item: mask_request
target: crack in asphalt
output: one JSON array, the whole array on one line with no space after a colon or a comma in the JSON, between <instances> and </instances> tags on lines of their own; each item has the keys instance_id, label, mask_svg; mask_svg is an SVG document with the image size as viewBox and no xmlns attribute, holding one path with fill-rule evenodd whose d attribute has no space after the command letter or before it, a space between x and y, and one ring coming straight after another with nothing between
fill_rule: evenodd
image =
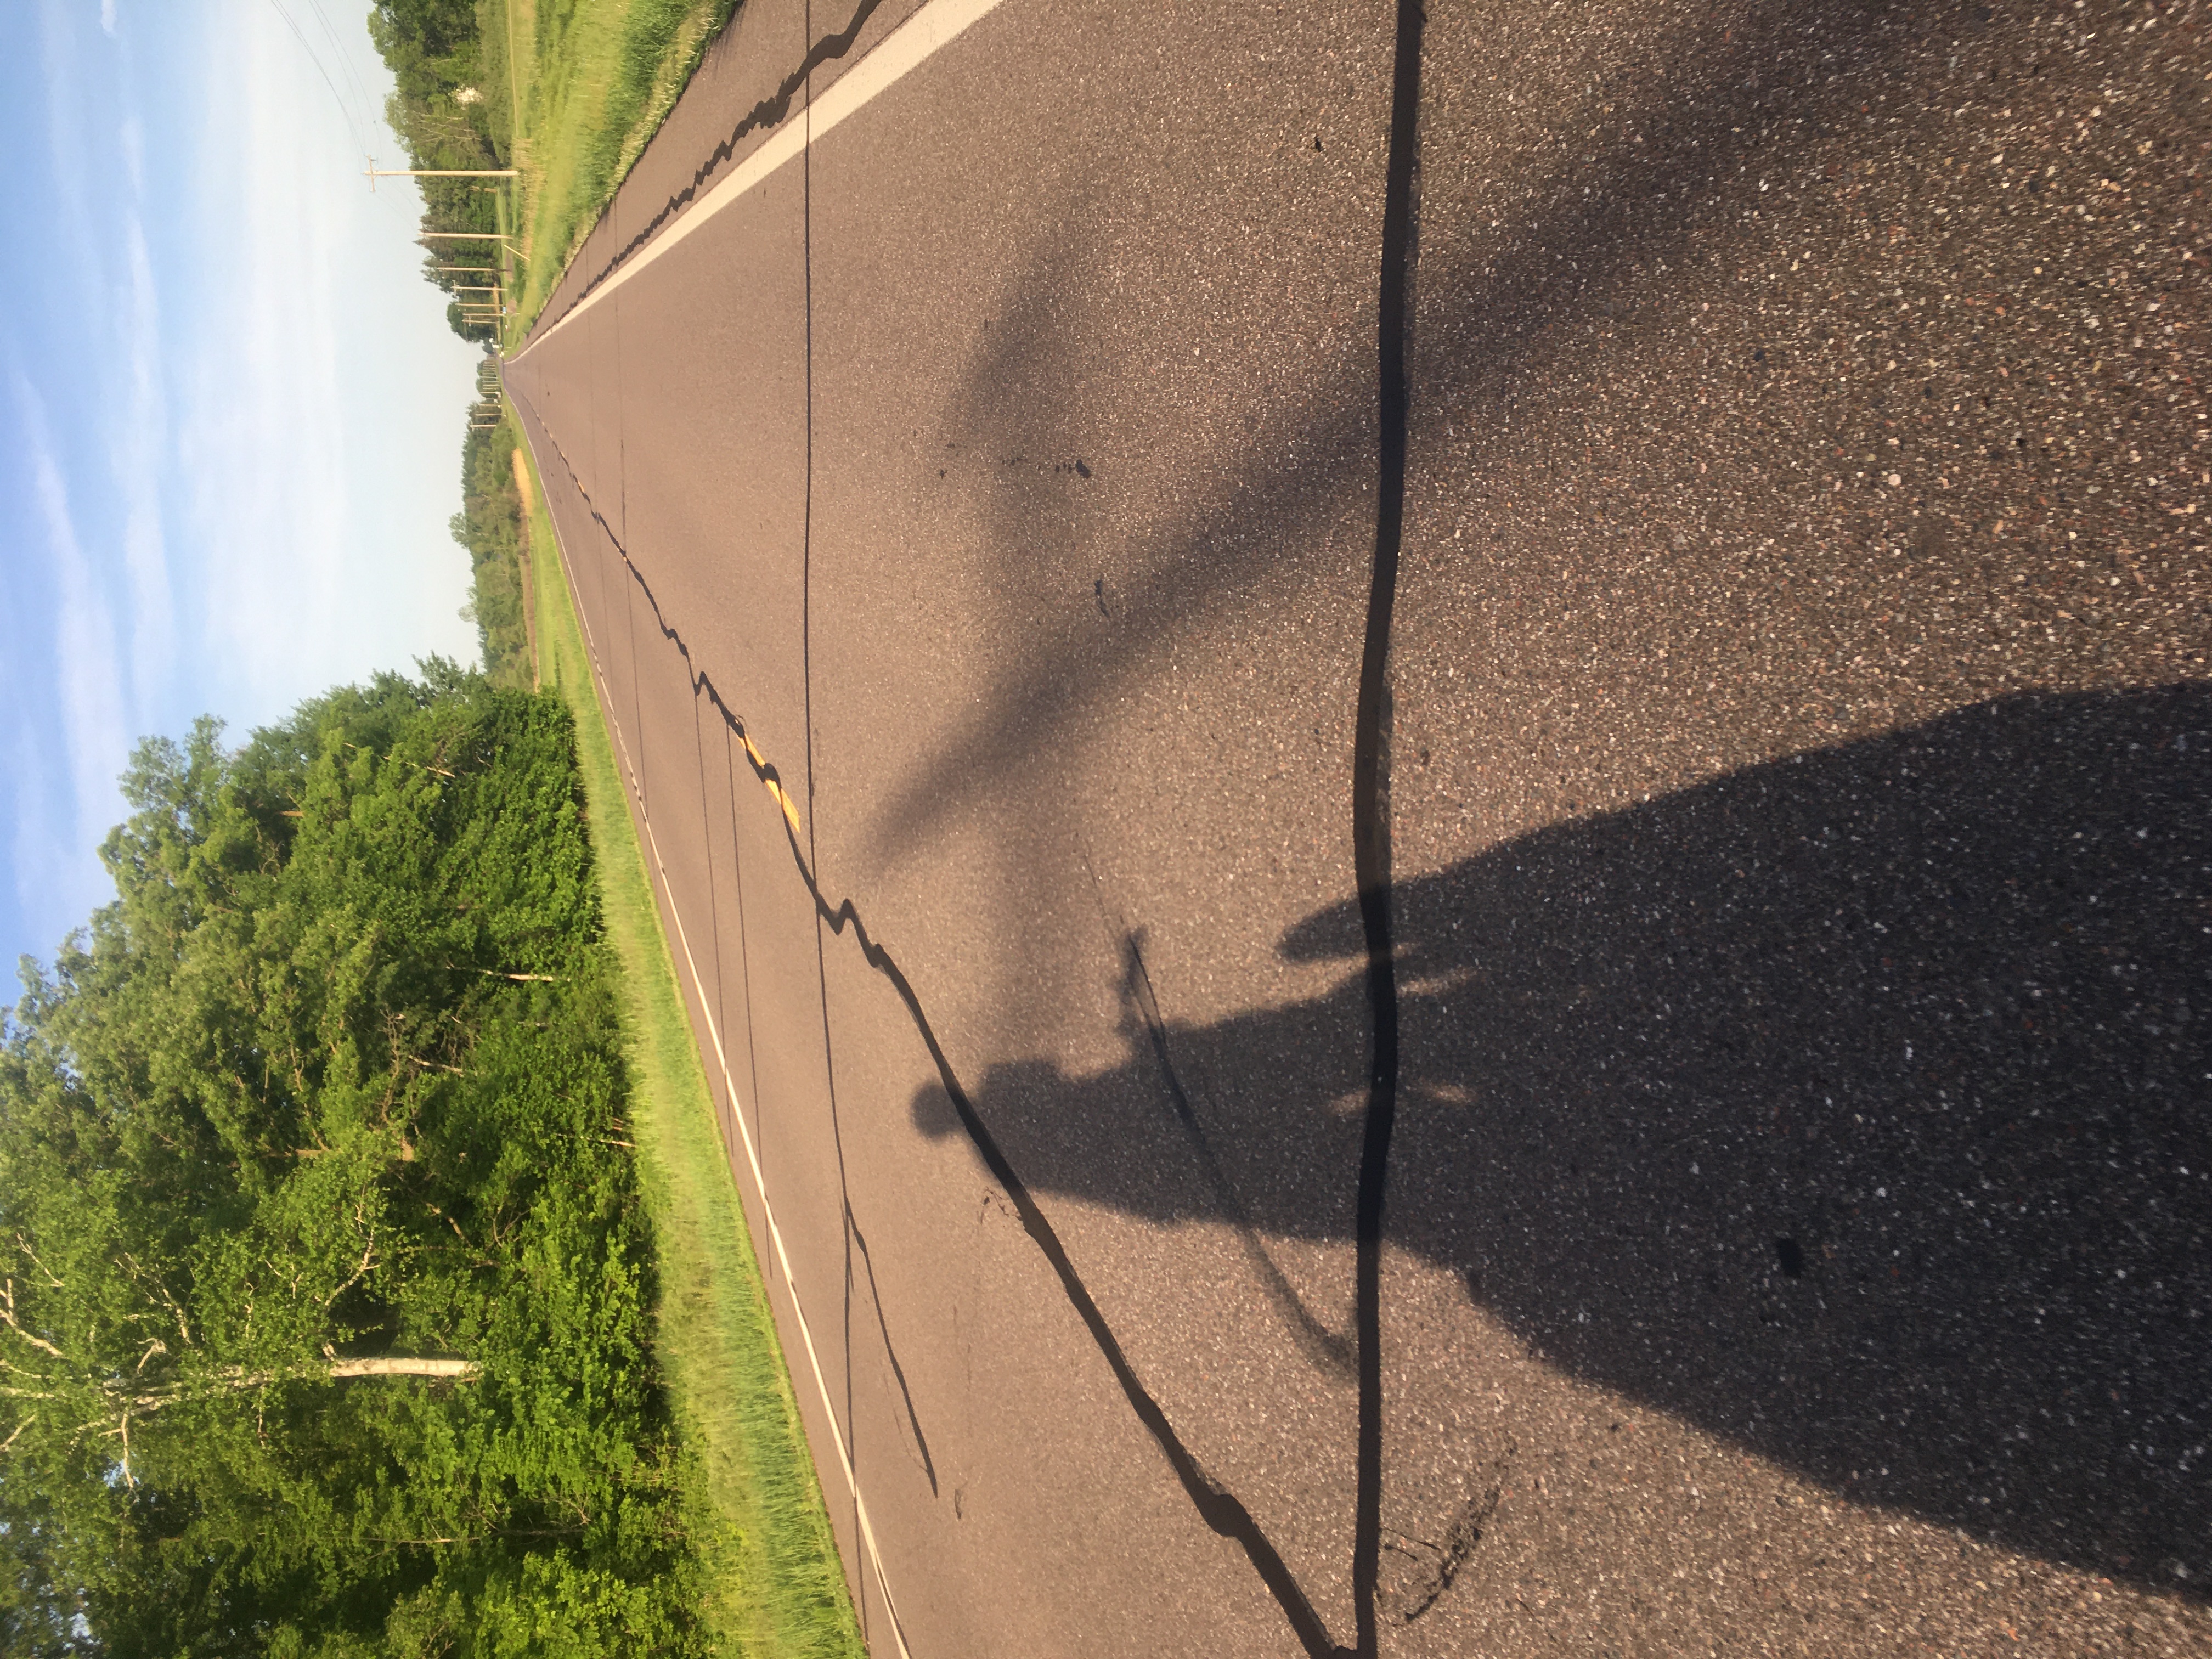
<instances>
[{"instance_id":1,"label":"crack in asphalt","mask_svg":"<svg viewBox=\"0 0 2212 1659\"><path fill-rule=\"evenodd\" d=\"M1504 1495L1504 1477L1510 1455L1494 1461L1480 1478L1480 1485L1453 1512L1439 1542L1401 1534L1389 1547L1407 1559L1412 1571L1395 1593L1382 1597L1382 1608L1403 1624L1413 1624L1427 1613L1450 1586L1479 1544Z\"/></svg>"},{"instance_id":2,"label":"crack in asphalt","mask_svg":"<svg viewBox=\"0 0 2212 1659\"><path fill-rule=\"evenodd\" d=\"M1311 1310L1269 1253L1240 1194L1221 1164L1169 1049L1169 1031L1158 1007L1142 951L1141 933L1123 928L1121 939L1125 963L1124 992L1146 1031L1174 1112L1223 1218L1237 1233L1252 1272L1275 1304L1300 1351L1316 1368L1342 1379L1353 1374L1354 1358L1351 1340L1329 1328Z\"/></svg>"},{"instance_id":3,"label":"crack in asphalt","mask_svg":"<svg viewBox=\"0 0 2212 1659\"><path fill-rule=\"evenodd\" d=\"M1380 1277L1383 1215L1398 1087L1400 1028L1391 899L1389 652L1402 538L1410 405L1407 360L1418 227L1419 118L1425 12L1419 0L1397 0L1377 315L1379 435L1376 526L1357 704L1352 801L1354 857L1372 1037L1355 1208L1354 1344L1358 1403L1352 1578L1356 1647L1336 1645L1287 1566L1243 1504L1206 1474L1141 1382L1056 1234L982 1120L952 1068L911 984L890 953L872 938L849 897L831 907L815 875L811 799L802 849L800 821L787 788L663 612L651 586L591 499L556 441L545 434L576 492L652 609L661 634L683 656L695 702L703 694L741 744L750 766L781 809L793 860L822 923L842 938L849 925L865 961L891 984L923 1042L969 1141L1005 1190L1134 1409L1208 1527L1243 1547L1310 1655L1374 1659L1377 1650L1377 1579L1380 1559L1383 1401L1381 1370ZM678 191L541 331L555 326L688 203L748 133L780 123L815 67L847 52L881 0L861 0L845 30L820 39L773 96L756 106ZM1162 1044L1156 1009L1145 1019L1188 1127L1189 1109ZM1149 1006L1149 981L1131 941L1131 989ZM1338 1340L1322 1330L1322 1349L1334 1358Z\"/></svg>"},{"instance_id":4,"label":"crack in asphalt","mask_svg":"<svg viewBox=\"0 0 2212 1659\"><path fill-rule=\"evenodd\" d=\"M1139 1378L1050 1222L984 1121L955 1072L912 984L890 953L872 937L849 896L833 907L820 886L808 852L800 843L800 820L778 770L751 740L741 715L730 705L709 675L697 665L682 634L669 623L650 584L585 489L556 440L518 398L536 429L559 459L571 487L652 611L659 632L683 659L694 700L703 696L740 743L749 767L780 806L793 863L813 903L817 919L842 938L849 928L864 959L895 991L938 1072L939 1081L976 1152L1013 1206L1025 1231L1045 1258L1139 1419L1158 1445L1200 1517L1213 1532L1240 1546L1312 1659L1350 1659L1352 1650L1334 1643L1293 1574L1242 1501L1208 1475Z\"/></svg>"},{"instance_id":5,"label":"crack in asphalt","mask_svg":"<svg viewBox=\"0 0 2212 1659\"><path fill-rule=\"evenodd\" d=\"M792 101L817 68L848 53L882 0L860 0L845 28L818 39L794 70L779 82L775 92L756 104L724 139L714 144L686 186L670 196L648 221L553 317L542 316L532 329L532 341L547 334L612 276L669 221L690 204L746 137L778 125L790 114ZM621 192L619 185L594 227L605 222Z\"/></svg>"},{"instance_id":6,"label":"crack in asphalt","mask_svg":"<svg viewBox=\"0 0 2212 1659\"><path fill-rule=\"evenodd\" d=\"M1380 1278L1383 1214L1399 1079L1399 1015L1391 892L1389 652L1403 524L1410 404L1407 358L1416 247L1419 122L1424 12L1419 0L1398 0L1377 316L1379 451L1376 532L1357 704L1352 801L1355 872L1365 954L1365 986L1371 1026L1369 1083L1355 1208L1355 1319L1358 1402L1352 1584L1358 1659L1373 1659L1377 1651L1376 1594L1381 1525L1383 1399L1381 1368Z\"/></svg>"},{"instance_id":7,"label":"crack in asphalt","mask_svg":"<svg viewBox=\"0 0 2212 1659\"><path fill-rule=\"evenodd\" d=\"M867 1276L871 1302L876 1311L884 1351L899 1389L923 1469L934 1496L939 1492L939 1480L934 1464L906 1376L888 1329L887 1318L874 1273L872 1253L848 1202L845 1207L845 1218Z\"/></svg>"}]
</instances>

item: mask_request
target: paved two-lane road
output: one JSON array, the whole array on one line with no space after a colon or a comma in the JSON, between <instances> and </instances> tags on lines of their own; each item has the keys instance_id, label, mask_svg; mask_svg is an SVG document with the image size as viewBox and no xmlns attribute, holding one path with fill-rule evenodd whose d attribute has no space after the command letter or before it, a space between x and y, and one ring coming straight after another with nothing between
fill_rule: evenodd
<instances>
[{"instance_id":1,"label":"paved two-lane road","mask_svg":"<svg viewBox=\"0 0 2212 1659\"><path fill-rule=\"evenodd\" d=\"M529 428L638 794L763 1259L771 1208L792 1268L770 1285L847 1565L878 1655L1316 1654L1364 1643L1395 1654L2212 1651L2212 746L2207 7L1439 0L1412 31L1389 4L1149 5L750 0L596 231L506 379ZM1353 859L1355 805L1389 838L1390 956L1370 955ZM1358 1203L1378 1100L1394 1103L1373 1292L1358 1294ZM1380 518L1403 516L1386 663L1370 640ZM1364 663L1387 757L1363 803L1353 772ZM1389 461L1390 346L1408 390L1402 494ZM1395 1077L1373 1079L1377 987L1400 1029ZM1394 185L1412 234L1385 246Z\"/></svg>"}]
</instances>

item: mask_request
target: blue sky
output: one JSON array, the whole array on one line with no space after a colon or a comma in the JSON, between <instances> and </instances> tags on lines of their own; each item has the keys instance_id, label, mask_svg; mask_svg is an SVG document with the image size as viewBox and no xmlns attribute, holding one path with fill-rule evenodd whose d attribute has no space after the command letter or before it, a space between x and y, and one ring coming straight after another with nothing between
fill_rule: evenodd
<instances>
[{"instance_id":1,"label":"blue sky","mask_svg":"<svg viewBox=\"0 0 2212 1659\"><path fill-rule=\"evenodd\" d=\"M401 165L380 112L391 83L365 33L366 0L14 0L0 8L0 214L9 230L0 240L0 817L10 873L0 888L0 1002L12 997L18 953L49 961L59 939L112 895L95 848L125 810L115 781L139 736L183 733L204 711L225 720L234 742L316 691L435 652L474 661L475 630L457 615L467 597L467 558L447 529L459 504L459 447L478 352L446 328L443 297L420 277L419 201L408 180L365 181L363 150Z\"/></svg>"}]
</instances>

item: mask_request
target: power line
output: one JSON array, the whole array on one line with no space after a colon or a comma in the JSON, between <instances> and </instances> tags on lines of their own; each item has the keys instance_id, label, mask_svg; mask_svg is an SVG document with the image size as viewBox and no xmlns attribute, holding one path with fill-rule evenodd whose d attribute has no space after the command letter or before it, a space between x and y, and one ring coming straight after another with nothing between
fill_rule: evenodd
<instances>
[{"instance_id":1,"label":"power line","mask_svg":"<svg viewBox=\"0 0 2212 1659\"><path fill-rule=\"evenodd\" d=\"M363 125L307 36L281 0L269 0L271 6L307 53L331 93L356 149L364 150ZM362 106L367 108L367 94L342 40L335 33L317 0L308 0L315 7L318 21L337 49L343 74L360 93ZM386 210L404 216L404 210L389 196L382 198Z\"/></svg>"},{"instance_id":2,"label":"power line","mask_svg":"<svg viewBox=\"0 0 2212 1659\"><path fill-rule=\"evenodd\" d=\"M339 90L305 34L280 0L270 0L270 3L306 52L329 89L357 149L366 149L359 125Z\"/></svg>"},{"instance_id":3,"label":"power line","mask_svg":"<svg viewBox=\"0 0 2212 1659\"><path fill-rule=\"evenodd\" d=\"M336 51L345 76L362 111L370 113L376 108L358 72L351 51L332 24L320 0L307 0L308 4L323 32Z\"/></svg>"}]
</instances>

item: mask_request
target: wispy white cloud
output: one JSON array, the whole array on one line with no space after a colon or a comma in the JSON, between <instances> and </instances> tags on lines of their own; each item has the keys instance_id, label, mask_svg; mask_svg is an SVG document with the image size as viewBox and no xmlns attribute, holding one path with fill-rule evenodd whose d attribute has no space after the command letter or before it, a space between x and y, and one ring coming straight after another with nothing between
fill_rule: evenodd
<instances>
[{"instance_id":1,"label":"wispy white cloud","mask_svg":"<svg viewBox=\"0 0 2212 1659\"><path fill-rule=\"evenodd\" d=\"M137 733L182 731L199 711L217 712L240 733L323 689L434 651L471 659L474 631L454 614L467 594L467 558L445 532L459 499L458 448L476 354L445 328L442 296L420 280L419 199L404 180L368 195L356 137L389 85L358 19L318 11L352 103L338 100L267 0L198 0L191 9L41 0L0 13L0 49L30 52L40 89L16 114L41 257L27 264L21 305L0 316L0 527L22 573L9 589L0 687L0 842L13 866L0 885L0 968L24 944L43 951L106 895L95 845L124 810L115 781ZM160 73L137 76L142 54Z\"/></svg>"},{"instance_id":2,"label":"wispy white cloud","mask_svg":"<svg viewBox=\"0 0 2212 1659\"><path fill-rule=\"evenodd\" d=\"M144 134L142 122L134 112L122 123L118 134L118 147L123 157L131 196L134 202L143 200L144 193Z\"/></svg>"},{"instance_id":3,"label":"wispy white cloud","mask_svg":"<svg viewBox=\"0 0 2212 1659\"><path fill-rule=\"evenodd\" d=\"M201 318L185 390L179 453L201 545L222 551L205 569L204 641L216 659L245 665L257 702L313 682L314 654L331 635L339 574L345 557L349 496L334 283L343 252L331 196L345 184L321 174L326 158L300 144L297 76L277 72L266 31L244 28L232 39L235 96L209 106L205 150L227 155L228 188L209 192L204 222L222 228L210 311Z\"/></svg>"},{"instance_id":4,"label":"wispy white cloud","mask_svg":"<svg viewBox=\"0 0 2212 1659\"><path fill-rule=\"evenodd\" d=\"M73 854L66 828L58 823L56 807L48 793L41 752L40 732L27 708L19 702L8 758L13 821L9 828L9 859L17 915L32 931L13 941L18 948L28 946L33 954L45 958L80 913L64 898L85 877L82 848ZM9 976L18 968L14 953L0 967L0 996L8 996Z\"/></svg>"},{"instance_id":5,"label":"wispy white cloud","mask_svg":"<svg viewBox=\"0 0 2212 1659\"><path fill-rule=\"evenodd\" d=\"M49 803L42 803L40 829L66 847L84 849L70 862L78 872L70 886L90 888L96 879L88 851L123 812L117 780L129 756L130 730L125 716L123 672L110 608L80 538L61 467L53 446L44 404L20 369L11 369L10 379L46 561L58 604L52 664L63 746L62 768L69 784L65 827ZM27 911L42 913L53 903L53 893L19 890L19 902ZM24 842L24 794L17 794L17 842ZM20 883L27 872L53 860L31 860L17 872Z\"/></svg>"},{"instance_id":6,"label":"wispy white cloud","mask_svg":"<svg viewBox=\"0 0 2212 1659\"><path fill-rule=\"evenodd\" d=\"M134 714L141 725L150 723L155 701L170 685L177 653L177 631L163 523L161 477L167 427L161 345L155 276L142 222L134 211L125 222L125 280L118 311L122 331L120 358L125 377L125 391L115 429L112 463L123 514L122 537L130 613L130 659Z\"/></svg>"},{"instance_id":7,"label":"wispy white cloud","mask_svg":"<svg viewBox=\"0 0 2212 1659\"><path fill-rule=\"evenodd\" d=\"M125 702L135 725L158 723L158 700L170 682L176 659L176 632L162 515L161 469L167 447L162 354L155 276L143 221L144 143L143 124L133 108L113 130L127 191L100 187L95 209L94 129L88 125L83 54L76 36L82 14L49 0L41 9L40 32L52 179L64 222L57 252L73 266L84 311L72 320L99 348L82 367L100 387L101 405L111 416L104 437L120 526L94 538L95 545L112 550L119 534L125 594L113 595L128 620ZM112 3L102 9L101 26L111 37L116 33Z\"/></svg>"},{"instance_id":8,"label":"wispy white cloud","mask_svg":"<svg viewBox=\"0 0 2212 1659\"><path fill-rule=\"evenodd\" d=\"M44 0L40 9L41 81L46 91L48 141L57 199L64 213L62 245L71 257L83 259L92 249L87 188L88 161L82 118L85 103L80 79L76 34L82 15L59 0Z\"/></svg>"},{"instance_id":9,"label":"wispy white cloud","mask_svg":"<svg viewBox=\"0 0 2212 1659\"><path fill-rule=\"evenodd\" d=\"M176 381L179 451L197 544L207 550L201 647L207 657L234 665L243 705L263 719L335 679L353 678L430 649L472 657L471 632L453 615L465 596L466 558L446 537L437 495L450 504L471 351L443 329L441 296L420 282L410 237L421 207L411 188L368 196L345 118L297 42L265 6L219 8L209 33L225 65L228 95L209 101L198 146L202 191L194 205L210 250L195 345ZM443 430L422 417L458 393Z\"/></svg>"}]
</instances>

